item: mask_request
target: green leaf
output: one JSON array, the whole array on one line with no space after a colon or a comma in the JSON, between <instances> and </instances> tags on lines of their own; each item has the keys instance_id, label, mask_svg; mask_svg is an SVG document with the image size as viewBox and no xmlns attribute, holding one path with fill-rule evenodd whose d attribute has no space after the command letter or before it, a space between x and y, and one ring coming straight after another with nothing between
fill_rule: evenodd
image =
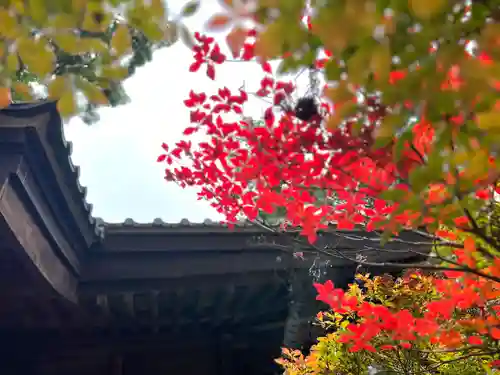
<instances>
[{"instance_id":1,"label":"green leaf","mask_svg":"<svg viewBox=\"0 0 500 375\"><path fill-rule=\"evenodd\" d=\"M394 152L394 160L397 162L401 160L402 154L404 150L405 144L407 141L411 141L413 138L413 134L412 132L411 127L405 131L397 140L395 144L393 152Z\"/></svg>"},{"instance_id":2,"label":"green leaf","mask_svg":"<svg viewBox=\"0 0 500 375\"><path fill-rule=\"evenodd\" d=\"M385 191L381 193L381 198L385 200L395 202L399 202L403 200L406 196L407 192L404 191L399 189L390 189Z\"/></svg>"},{"instance_id":3,"label":"green leaf","mask_svg":"<svg viewBox=\"0 0 500 375\"><path fill-rule=\"evenodd\" d=\"M325 66L325 75L328 81L339 81L341 78L342 70L337 61L333 60L330 60Z\"/></svg>"},{"instance_id":4,"label":"green leaf","mask_svg":"<svg viewBox=\"0 0 500 375\"><path fill-rule=\"evenodd\" d=\"M486 374L489 375L493 374L493 372L491 368L488 364L483 363L482 366Z\"/></svg>"},{"instance_id":5,"label":"green leaf","mask_svg":"<svg viewBox=\"0 0 500 375\"><path fill-rule=\"evenodd\" d=\"M429 176L430 179L435 180L441 178L443 171L444 159L442 155L441 154L441 150L439 149L435 149L428 157L427 163L427 167Z\"/></svg>"},{"instance_id":6,"label":"green leaf","mask_svg":"<svg viewBox=\"0 0 500 375\"><path fill-rule=\"evenodd\" d=\"M388 80L391 67L392 63L392 56L389 44L378 44L373 50L371 56L371 61L370 65L373 72L381 82L387 82Z\"/></svg>"},{"instance_id":7,"label":"green leaf","mask_svg":"<svg viewBox=\"0 0 500 375\"><path fill-rule=\"evenodd\" d=\"M410 8L414 15L421 19L426 20L433 18L442 12L446 8L448 1L446 0L410 0L409 2Z\"/></svg>"},{"instance_id":8,"label":"green leaf","mask_svg":"<svg viewBox=\"0 0 500 375\"><path fill-rule=\"evenodd\" d=\"M178 31L180 39L183 43L185 45L189 48L192 49L195 44L195 42L192 34L191 33L184 24L178 24Z\"/></svg>"},{"instance_id":9,"label":"green leaf","mask_svg":"<svg viewBox=\"0 0 500 375\"><path fill-rule=\"evenodd\" d=\"M376 138L380 137L385 138L390 137L394 137L394 134L397 134L398 130L405 125L404 116L397 114L391 114L384 117L380 125L376 130Z\"/></svg>"},{"instance_id":10,"label":"green leaf","mask_svg":"<svg viewBox=\"0 0 500 375\"><path fill-rule=\"evenodd\" d=\"M429 181L429 175L426 167L418 167L420 168L415 168L410 172L409 177L409 182L412 188L413 192L418 193L419 193L425 189L428 185Z\"/></svg>"},{"instance_id":11,"label":"green leaf","mask_svg":"<svg viewBox=\"0 0 500 375\"><path fill-rule=\"evenodd\" d=\"M348 76L349 82L356 84L363 84L364 81L368 72L366 68L370 62L370 57L371 49L367 46L359 48L347 62L347 66Z\"/></svg>"},{"instance_id":12,"label":"green leaf","mask_svg":"<svg viewBox=\"0 0 500 375\"><path fill-rule=\"evenodd\" d=\"M294 73L298 71L298 70L301 66L301 62L296 60L292 57L288 57L288 58L282 60L279 66L278 67L278 73L281 74L290 73Z\"/></svg>"},{"instance_id":13,"label":"green leaf","mask_svg":"<svg viewBox=\"0 0 500 375\"><path fill-rule=\"evenodd\" d=\"M29 8L30 14L34 21L39 22L43 22L47 20L47 5L45 1L41 0L29 0Z\"/></svg>"},{"instance_id":14,"label":"green leaf","mask_svg":"<svg viewBox=\"0 0 500 375\"><path fill-rule=\"evenodd\" d=\"M132 44L132 40L127 25L118 25L112 37L111 41L111 45L115 52L118 57L122 56L131 49Z\"/></svg>"},{"instance_id":15,"label":"green leaf","mask_svg":"<svg viewBox=\"0 0 500 375\"><path fill-rule=\"evenodd\" d=\"M477 114L477 126L481 129L489 131L499 131L500 129L500 112L496 111L489 111L491 112L481 113Z\"/></svg>"},{"instance_id":16,"label":"green leaf","mask_svg":"<svg viewBox=\"0 0 500 375\"><path fill-rule=\"evenodd\" d=\"M76 100L75 99L73 91L69 90L68 89L61 97L58 101L57 104L57 108L61 116L61 117L66 118L71 116L75 114L77 110Z\"/></svg>"},{"instance_id":17,"label":"green leaf","mask_svg":"<svg viewBox=\"0 0 500 375\"><path fill-rule=\"evenodd\" d=\"M271 59L281 55L283 51L284 43L286 42L285 35L287 27L280 18L267 26L258 36L255 45L255 55L265 60Z\"/></svg>"},{"instance_id":18,"label":"green leaf","mask_svg":"<svg viewBox=\"0 0 500 375\"><path fill-rule=\"evenodd\" d=\"M198 0L191 0L193 1L189 1L184 7L181 12L181 15L184 17L189 17L193 15L199 9L200 5L200 1Z\"/></svg>"},{"instance_id":19,"label":"green leaf","mask_svg":"<svg viewBox=\"0 0 500 375\"><path fill-rule=\"evenodd\" d=\"M393 137L391 136L384 137L380 136L381 137L377 137L373 145L373 148L376 149L384 148L388 146L391 142L393 139Z\"/></svg>"},{"instance_id":20,"label":"green leaf","mask_svg":"<svg viewBox=\"0 0 500 375\"><path fill-rule=\"evenodd\" d=\"M378 14L383 15L385 10L390 7L390 0L377 0L376 3L376 10Z\"/></svg>"}]
</instances>

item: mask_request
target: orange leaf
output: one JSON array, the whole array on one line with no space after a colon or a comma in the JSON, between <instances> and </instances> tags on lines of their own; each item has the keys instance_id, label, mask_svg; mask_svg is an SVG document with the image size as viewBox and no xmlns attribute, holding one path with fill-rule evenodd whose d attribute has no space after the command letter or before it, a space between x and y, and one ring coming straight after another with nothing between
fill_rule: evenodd
<instances>
[{"instance_id":1,"label":"orange leaf","mask_svg":"<svg viewBox=\"0 0 500 375\"><path fill-rule=\"evenodd\" d=\"M216 14L211 17L207 22L206 28L210 31L218 31L226 27L231 23L232 19L230 15L219 13L221 14Z\"/></svg>"},{"instance_id":2,"label":"orange leaf","mask_svg":"<svg viewBox=\"0 0 500 375\"><path fill-rule=\"evenodd\" d=\"M471 237L467 237L464 241L464 248L467 252L471 253L475 251L476 249L476 247L474 239Z\"/></svg>"},{"instance_id":3,"label":"orange leaf","mask_svg":"<svg viewBox=\"0 0 500 375\"><path fill-rule=\"evenodd\" d=\"M496 340L500 340L500 329L496 327L492 327L490 333L491 337L495 339Z\"/></svg>"},{"instance_id":4,"label":"orange leaf","mask_svg":"<svg viewBox=\"0 0 500 375\"><path fill-rule=\"evenodd\" d=\"M0 87L0 108L4 108L10 105L11 103L11 89L7 87Z\"/></svg>"},{"instance_id":5,"label":"orange leaf","mask_svg":"<svg viewBox=\"0 0 500 375\"><path fill-rule=\"evenodd\" d=\"M242 48L247 36L247 31L241 27L237 26L226 36L226 41L231 51L234 58L240 57L239 56Z\"/></svg>"}]
</instances>

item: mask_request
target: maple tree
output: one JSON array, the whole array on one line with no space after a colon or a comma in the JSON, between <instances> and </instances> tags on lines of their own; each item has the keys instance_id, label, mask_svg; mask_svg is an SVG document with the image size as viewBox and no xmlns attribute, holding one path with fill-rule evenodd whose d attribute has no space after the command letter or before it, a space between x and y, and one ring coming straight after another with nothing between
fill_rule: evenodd
<instances>
[{"instance_id":1,"label":"maple tree","mask_svg":"<svg viewBox=\"0 0 500 375\"><path fill-rule=\"evenodd\" d=\"M456 313L455 319L447 319L445 323L435 319L435 314L444 311L433 304L440 302L443 295L435 282L444 280L434 275L426 274L411 269L398 279L387 275L370 278L365 275L356 276L364 282L364 291L356 283L352 284L346 292L336 288L329 282L316 286L319 293L319 298L330 306L331 310L318 313L317 320L326 332L311 349L308 356L297 350L283 349L283 356L276 361L285 368L288 374L363 374L370 373L389 374L482 374L489 365L495 366L499 358L497 338L491 337L486 338L472 334L468 336L467 345L461 345L457 332L466 334L474 331L464 322L469 322L484 312L473 310L464 310ZM446 340L448 350L443 350L441 345ZM345 344L349 342L353 342L353 347ZM438 332L446 326L446 331ZM428 306L436 306L429 310Z\"/></svg>"},{"instance_id":2,"label":"maple tree","mask_svg":"<svg viewBox=\"0 0 500 375\"><path fill-rule=\"evenodd\" d=\"M172 146L165 144L157 162L166 163L166 180L199 189L199 199L206 199L232 224L242 217L275 232L286 234L290 228L298 228L308 243L299 238L304 249L370 266L416 267L439 273L429 279L433 289L413 293L425 297L420 306L395 310L334 288L331 282L318 286L318 299L325 301L336 314L352 313L361 318L337 331L334 341L350 353L392 350L416 350L423 341L433 351L455 350L460 353L483 346L497 355L500 332L498 301L500 294L500 240L498 236L499 150L500 109L499 94L500 20L499 1L384 1L380 0L311 2L265 0L240 2L223 1L227 13L213 15L207 23L211 31L232 25L226 40L234 59L254 60L262 65L263 75L257 95L271 100L261 127L244 117L243 104L249 100L245 90L234 92L224 87L214 94L192 91L184 103L189 108L191 125L183 131L186 138ZM318 246L318 235L332 228L382 232L381 242L396 241L403 230L413 230L427 238L431 252L427 261L410 266L354 259L332 246ZM305 120L289 102L299 89L280 74L310 68L324 81L324 88L310 98L319 110ZM209 78L216 79L217 68L227 60L214 38L196 32L192 73L203 69ZM266 225L262 213L281 216L279 228ZM188 137L202 133L207 141L193 142ZM242 115L240 122L226 119L226 113ZM276 72L268 62L274 59L283 60ZM466 315L471 308L481 313ZM252 21L251 29L241 20ZM392 344L379 345L384 338Z\"/></svg>"},{"instance_id":3,"label":"maple tree","mask_svg":"<svg viewBox=\"0 0 500 375\"><path fill-rule=\"evenodd\" d=\"M79 0L72 1L56 0L48 2L41 0L6 0L0 2L0 71L1 105L6 107L12 100L23 101L39 99L40 86L47 92L42 92L42 97L58 101L58 110L64 118L80 114L85 121L92 122L97 119L96 109L105 105L116 106L126 102L128 98L121 83L133 74L136 68L150 60L155 49L173 44L180 38L191 47L192 36L182 21L196 12L200 1L194 0L186 2L180 15L174 19L168 12L166 4L163 0L97 0L93 1Z\"/></svg>"}]
</instances>

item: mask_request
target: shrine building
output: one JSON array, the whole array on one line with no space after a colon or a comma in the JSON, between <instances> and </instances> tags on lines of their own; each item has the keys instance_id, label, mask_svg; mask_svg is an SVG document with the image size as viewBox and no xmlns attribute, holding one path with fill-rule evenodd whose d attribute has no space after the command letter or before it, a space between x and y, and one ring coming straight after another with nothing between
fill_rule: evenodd
<instances>
[{"instance_id":1,"label":"shrine building","mask_svg":"<svg viewBox=\"0 0 500 375\"><path fill-rule=\"evenodd\" d=\"M86 200L86 189L79 184L79 168L71 163L71 144L64 139L61 119L53 101L27 104L14 104L0 111L0 341L0 374L6 375L271 375L280 371L272 360L279 355L281 346L306 347L315 339L311 322L320 307L315 300L313 281L330 279L340 286L353 281L356 265L341 258L328 259L317 256L301 259L283 250L283 235L268 233L254 225L242 224L232 229L215 222L192 223L186 220L171 225L158 219L150 223L135 223L131 218L120 224L106 223L92 216L91 206ZM374 245L374 235L360 231L344 233L330 231L319 238L350 255ZM415 258L402 243L390 242L387 246L390 252L365 252L379 261L411 261ZM403 238L418 242L418 235L404 232Z\"/></svg>"}]
</instances>

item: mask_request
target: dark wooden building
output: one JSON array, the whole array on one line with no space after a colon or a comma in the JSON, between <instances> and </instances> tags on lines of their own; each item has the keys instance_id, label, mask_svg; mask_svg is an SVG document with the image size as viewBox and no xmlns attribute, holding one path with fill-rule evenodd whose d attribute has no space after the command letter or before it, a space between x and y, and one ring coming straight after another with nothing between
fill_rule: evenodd
<instances>
[{"instance_id":1,"label":"dark wooden building","mask_svg":"<svg viewBox=\"0 0 500 375\"><path fill-rule=\"evenodd\" d=\"M79 170L70 161L71 145L63 139L61 120L53 102L31 104L19 104L0 111L0 341L0 374L79 375L235 375L264 375L276 372L273 362L283 344L300 346L306 344L311 331L308 322L317 310L312 287L313 276L332 279L342 285L352 280L355 267L351 263L336 259L327 261L316 257L300 260L274 246L262 244L258 239L266 234L265 243L281 241L253 226L241 225L232 230L213 222L167 224L159 220L144 225L128 220L121 224L106 224L91 216L91 208L85 199L85 190L78 182ZM336 237L336 247L353 252L363 246L363 240ZM383 256L402 260L409 257L405 249L394 247L394 251Z\"/></svg>"}]
</instances>

